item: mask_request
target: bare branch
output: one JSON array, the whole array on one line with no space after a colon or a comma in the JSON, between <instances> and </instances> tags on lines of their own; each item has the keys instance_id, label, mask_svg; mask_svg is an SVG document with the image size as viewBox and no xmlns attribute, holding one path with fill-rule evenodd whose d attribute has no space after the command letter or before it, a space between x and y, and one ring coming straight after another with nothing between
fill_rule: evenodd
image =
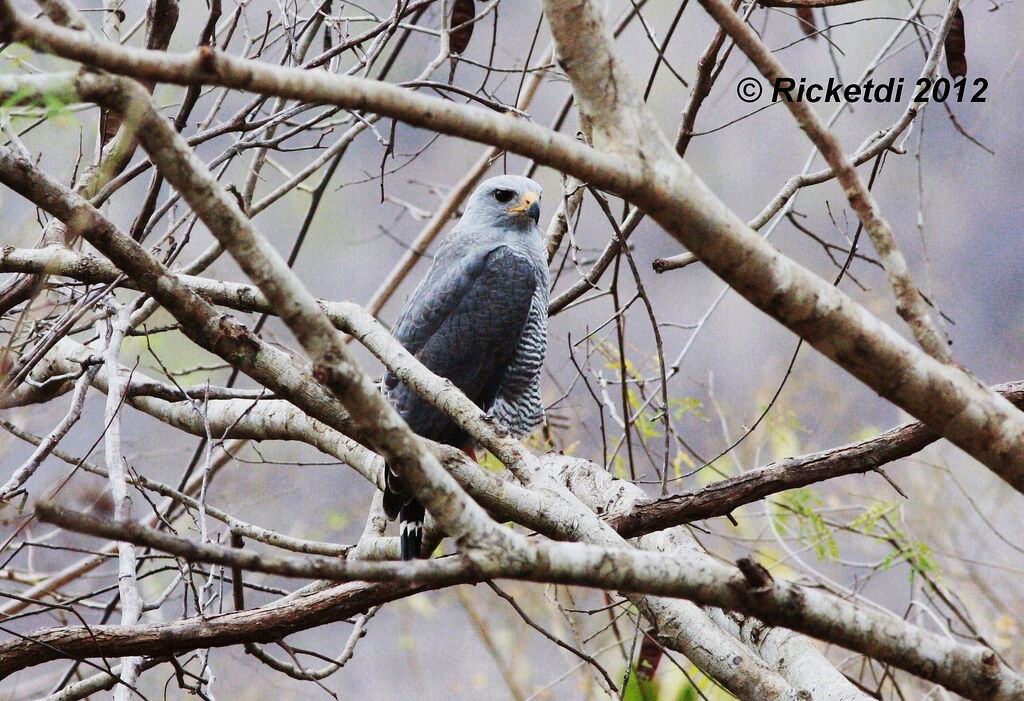
<instances>
[{"instance_id":1,"label":"bare branch","mask_svg":"<svg viewBox=\"0 0 1024 701\"><path fill-rule=\"evenodd\" d=\"M99 364L87 368L83 368L81 374L75 382L70 405L66 414L54 429L39 443L37 448L23 464L13 472L11 476L0 489L0 499L6 500L12 497L31 476L43 461L54 449L61 439L70 429L79 418L83 409L88 388L100 368Z\"/></svg>"}]
</instances>

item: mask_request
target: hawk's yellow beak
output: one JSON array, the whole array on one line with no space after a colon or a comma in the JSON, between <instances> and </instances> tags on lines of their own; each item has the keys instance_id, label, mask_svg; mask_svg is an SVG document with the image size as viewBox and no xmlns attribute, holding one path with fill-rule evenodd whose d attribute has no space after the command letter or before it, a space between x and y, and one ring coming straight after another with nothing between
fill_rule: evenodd
<instances>
[{"instance_id":1,"label":"hawk's yellow beak","mask_svg":"<svg viewBox=\"0 0 1024 701\"><path fill-rule=\"evenodd\" d=\"M537 202L539 195L531 191L527 191L522 196L519 203L505 210L510 213L518 213L527 212L532 205Z\"/></svg>"}]
</instances>

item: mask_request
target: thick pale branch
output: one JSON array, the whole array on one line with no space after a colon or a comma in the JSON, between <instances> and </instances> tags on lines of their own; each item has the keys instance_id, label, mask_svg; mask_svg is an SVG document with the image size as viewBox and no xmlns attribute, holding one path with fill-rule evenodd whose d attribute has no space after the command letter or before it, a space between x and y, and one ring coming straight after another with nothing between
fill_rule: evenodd
<instances>
[{"instance_id":1,"label":"thick pale branch","mask_svg":"<svg viewBox=\"0 0 1024 701\"><path fill-rule=\"evenodd\" d=\"M130 521L105 520L46 503L36 505L36 514L41 520L61 526L67 530L153 548L191 562L200 562L295 578L347 581L398 581L447 584L474 570L470 561L462 555L433 560L389 561L372 561L312 555L302 557L272 555L245 549L225 547L193 541Z\"/></svg>"},{"instance_id":2,"label":"thick pale branch","mask_svg":"<svg viewBox=\"0 0 1024 701\"><path fill-rule=\"evenodd\" d=\"M795 688L803 690L810 698L834 701L868 701L872 698L857 689L822 655L808 638L781 627L771 627L754 618L732 612L727 613L717 608L708 608L705 613L716 625L759 653L762 660L775 669ZM645 549L663 552L689 552L699 557L709 557L686 528L675 528L638 539ZM677 626L659 626L658 638L670 646L674 641L671 636L689 635L702 640L701 631L693 633Z\"/></svg>"},{"instance_id":3,"label":"thick pale branch","mask_svg":"<svg viewBox=\"0 0 1024 701\"><path fill-rule=\"evenodd\" d=\"M628 489L624 492L615 488L615 481L602 473L592 474L592 470L579 471L572 469L575 462L564 458L566 462L563 471L563 479L567 479L574 492L585 496L593 508L597 508L604 512L627 508L636 501ZM553 509L549 506L545 509L543 504L538 503L534 506L533 527L549 532L557 537L567 534L572 535L579 526L578 520L574 519L571 511L564 514ZM658 603L638 600L637 604L643 607L664 625L677 626L680 617L670 611L666 614L659 615ZM524 490L513 485L499 483L496 490L494 484L482 491L486 493L497 493L501 488L513 490L508 494L520 507L537 500L522 500ZM479 477L490 477L479 471L471 468L470 472ZM598 477L602 477L603 481L592 481ZM470 489L480 495L479 490ZM63 345L71 342L62 340ZM63 347L58 344L57 351ZM290 419L286 424L293 424ZM629 486L622 484L623 489Z\"/></svg>"},{"instance_id":4,"label":"thick pale branch","mask_svg":"<svg viewBox=\"0 0 1024 701\"><path fill-rule=\"evenodd\" d=\"M581 529L581 523L575 511L539 499L530 491L496 479L471 465L464 465L465 459L454 450L446 460L446 465L479 501L503 516L555 537L593 538L597 534ZM682 651L706 668L721 670L714 664L718 656L727 655L729 660L741 653L740 647L731 653L721 647L729 643L714 629L699 639L697 648L688 643L698 639L673 634L705 625L710 621L695 621L706 616L686 602L662 602L637 595L634 601L660 628L664 627L673 647ZM624 510L642 508L643 495L633 486L611 478L605 473L578 460L550 456L544 459L548 469L557 468L562 480L592 508L610 517ZM270 403L265 403L240 416L223 415L213 406L208 407L209 415L201 418L182 404L173 405L177 421L188 420L190 430L200 434L207 429L219 431L224 424L234 424L244 431L250 416L255 427L263 426L267 437L282 437L266 427L287 427L294 438L323 443L320 447L330 449L330 430L312 431L304 437L297 433L305 423L302 414L282 402L275 402L293 414L287 418L271 410ZM741 693L746 683L761 684L766 689L774 684L770 675L753 659L741 654L744 665L729 667L735 674L731 681L729 675L718 671L728 686L745 698L752 698L749 693ZM72 350L73 343L65 338L54 348L55 353ZM138 408L152 411L159 400L144 399ZM81 361L89 352L84 347L73 353L74 360ZM251 415L271 411L272 419L268 422ZM774 697L784 699L789 692L780 687ZM343 442L333 448L343 448L348 441L342 436L336 437ZM374 456L367 454L363 461L372 465ZM244 412L242 401L235 413ZM357 455L362 448L354 446Z\"/></svg>"}]
</instances>

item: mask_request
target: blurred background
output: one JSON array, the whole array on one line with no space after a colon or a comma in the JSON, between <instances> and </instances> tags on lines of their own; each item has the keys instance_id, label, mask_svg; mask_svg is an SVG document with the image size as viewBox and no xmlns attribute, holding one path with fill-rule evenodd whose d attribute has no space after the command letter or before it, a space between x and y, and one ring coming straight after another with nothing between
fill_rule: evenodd
<instances>
[{"instance_id":1,"label":"blurred background","mask_svg":"<svg viewBox=\"0 0 1024 701\"><path fill-rule=\"evenodd\" d=\"M690 490L778 459L848 444L910 419L806 346L797 351L797 338L750 306L699 264L656 274L651 261L684 251L654 223L643 221L628 242L659 327L668 375L670 449L666 457L659 363L651 323L626 258L611 266L595 290L551 319L544 389L550 425L531 440L538 450L558 450L588 458L658 494L666 462L669 492ZM1022 663L1024 501L985 469L945 442L885 469L907 498L876 474L840 478L743 508L734 517L697 523L692 530L711 551L727 559L753 554L777 575L853 593L933 630L983 638L1019 669ZM1024 142L1017 110L1023 108L1021 3L970 0L963 4L970 80L986 78L985 101L928 105L879 167L872 189L924 292L942 314L955 359L989 383L1024 379L1021 302ZM598 698L593 670L542 637L489 589L481 586L424 594L386 606L370 622L350 664L318 685L290 679L256 663L239 647L212 650L213 692L223 699L306 698ZM331 172L322 167L256 214L255 224L287 256L311 216L293 265L316 297L367 303L448 193L488 149L383 119L356 136ZM822 36L807 37L791 9L758 7L749 21L791 74L815 82L856 82L869 66L876 81L905 77L902 103L815 106L850 152L900 118L946 4L867 0L813 12ZM719 197L744 219L753 219L794 175L824 166L783 105L739 100L736 83L757 73L737 50L731 52L698 116L685 160ZM211 485L209 502L249 521L304 538L353 543L361 531L373 489L352 470L300 445L269 442L247 445ZM564 76L545 59L551 42L537 2L476 2L481 15L450 84L489 102L513 106L533 72L549 67L523 118L553 125L572 93ZM671 140L715 26L697 3L675 2L604 2L610 25L641 7L618 35L618 47L641 90L650 82L648 104ZM593 592L502 583L544 628L594 653L618 683L634 651L636 616L620 606L587 614L615 602ZM836 183L801 189L786 215L761 228L780 250L833 281L858 224ZM6 108L3 117L19 137L46 172L68 185L94 158L98 110L71 106L39 119ZM236 24L228 52L277 63L303 38L300 30L322 3L305 0L224 0L218 41ZM128 410L124 428L126 458L138 473L175 484L192 459L199 440ZM156 355L181 384L225 384L232 371L173 332L128 340L121 362L160 377ZM253 192L257 204L318 158L356 122L343 110L274 145ZM602 210L588 193L552 264L554 295L576 282L615 235ZM333 1L308 51L310 57L381 22L395 9L391 0ZM438 55L444 4L427 6L395 57L388 82L416 80ZM855 259L840 287L906 336L884 276L869 260ZM241 191L256 155L233 131L197 145L198 154ZM4 245L33 248L41 235L40 215L14 192L0 190ZM212 241L178 203L152 222L147 245L170 233L188 262ZM657 673L662 698L728 698L678 655ZM205 88L183 132L188 137L227 122L252 96ZM485 173L531 173L544 187L542 228L564 197L561 174L503 153ZM0 686L0 699L43 696L68 668L63 663L22 671ZM102 210L129 231L151 184L148 170L116 190ZM191 52L211 10L204 0L182 0L170 51ZM82 419L60 445L71 454L85 455L101 435L103 397L94 391ZM77 472L60 493L60 502L103 514L105 482ZM7 420L38 435L46 433L66 411L66 400L4 412ZM336 656L351 627L333 623L288 639L292 645ZM3 72L67 69L69 64L10 45L0 55ZM60 549L26 548L4 564L50 571L78 556ZM140 47L146 2L122 2L124 20L107 35ZM152 698L182 698L170 668L144 672L140 688ZM882 674L843 650L827 650L840 669L875 689ZM421 259L378 315L389 325L430 263ZM51 457L29 485L29 504L72 471ZM0 433L4 469L12 470L31 453L31 446ZM183 99L184 88L159 85L154 96L172 117ZM246 280L225 255L204 273L221 280ZM22 633L63 622L51 612L11 624ZM97 29L110 17L100 2L75 1ZM287 349L297 345L273 318L262 335ZM143 619L154 621L181 615L180 595ZM145 598L156 598L169 581L167 573L143 580ZM15 504L3 506L5 538L24 520ZM636 417L628 446L622 440L623 394ZM327 110L310 106L277 131L278 136ZM448 84L451 65L445 58L426 79ZM91 590L117 570L113 561L81 586ZM358 60L348 51L326 68L343 73ZM462 93L426 87L422 91L465 103ZM358 75L376 76L393 46ZM928 690L899 677L906 699ZM558 129L571 136L579 128L571 110ZM109 592L81 612L98 618ZM270 591L250 594L249 606L274 600ZM294 587L294 582L252 576L272 587ZM378 376L381 366L362 350L359 358ZM21 537L42 537L49 529L32 525ZM610 197L610 208L621 221L624 204ZM871 259L870 242L862 236L858 251ZM315 209L310 208L324 177L329 178ZM283 109L269 100L258 115ZM867 180L873 160L858 169ZM158 206L172 194L162 185ZM169 322L161 311L149 324Z\"/></svg>"}]
</instances>

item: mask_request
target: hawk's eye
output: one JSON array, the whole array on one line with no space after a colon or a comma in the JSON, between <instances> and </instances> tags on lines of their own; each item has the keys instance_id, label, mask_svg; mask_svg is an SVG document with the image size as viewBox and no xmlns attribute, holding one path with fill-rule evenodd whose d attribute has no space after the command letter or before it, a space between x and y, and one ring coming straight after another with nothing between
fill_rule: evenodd
<instances>
[{"instance_id":1,"label":"hawk's eye","mask_svg":"<svg viewBox=\"0 0 1024 701\"><path fill-rule=\"evenodd\" d=\"M501 203L507 203L511 201L515 195L514 191L505 189L498 189L493 193L496 200Z\"/></svg>"}]
</instances>

